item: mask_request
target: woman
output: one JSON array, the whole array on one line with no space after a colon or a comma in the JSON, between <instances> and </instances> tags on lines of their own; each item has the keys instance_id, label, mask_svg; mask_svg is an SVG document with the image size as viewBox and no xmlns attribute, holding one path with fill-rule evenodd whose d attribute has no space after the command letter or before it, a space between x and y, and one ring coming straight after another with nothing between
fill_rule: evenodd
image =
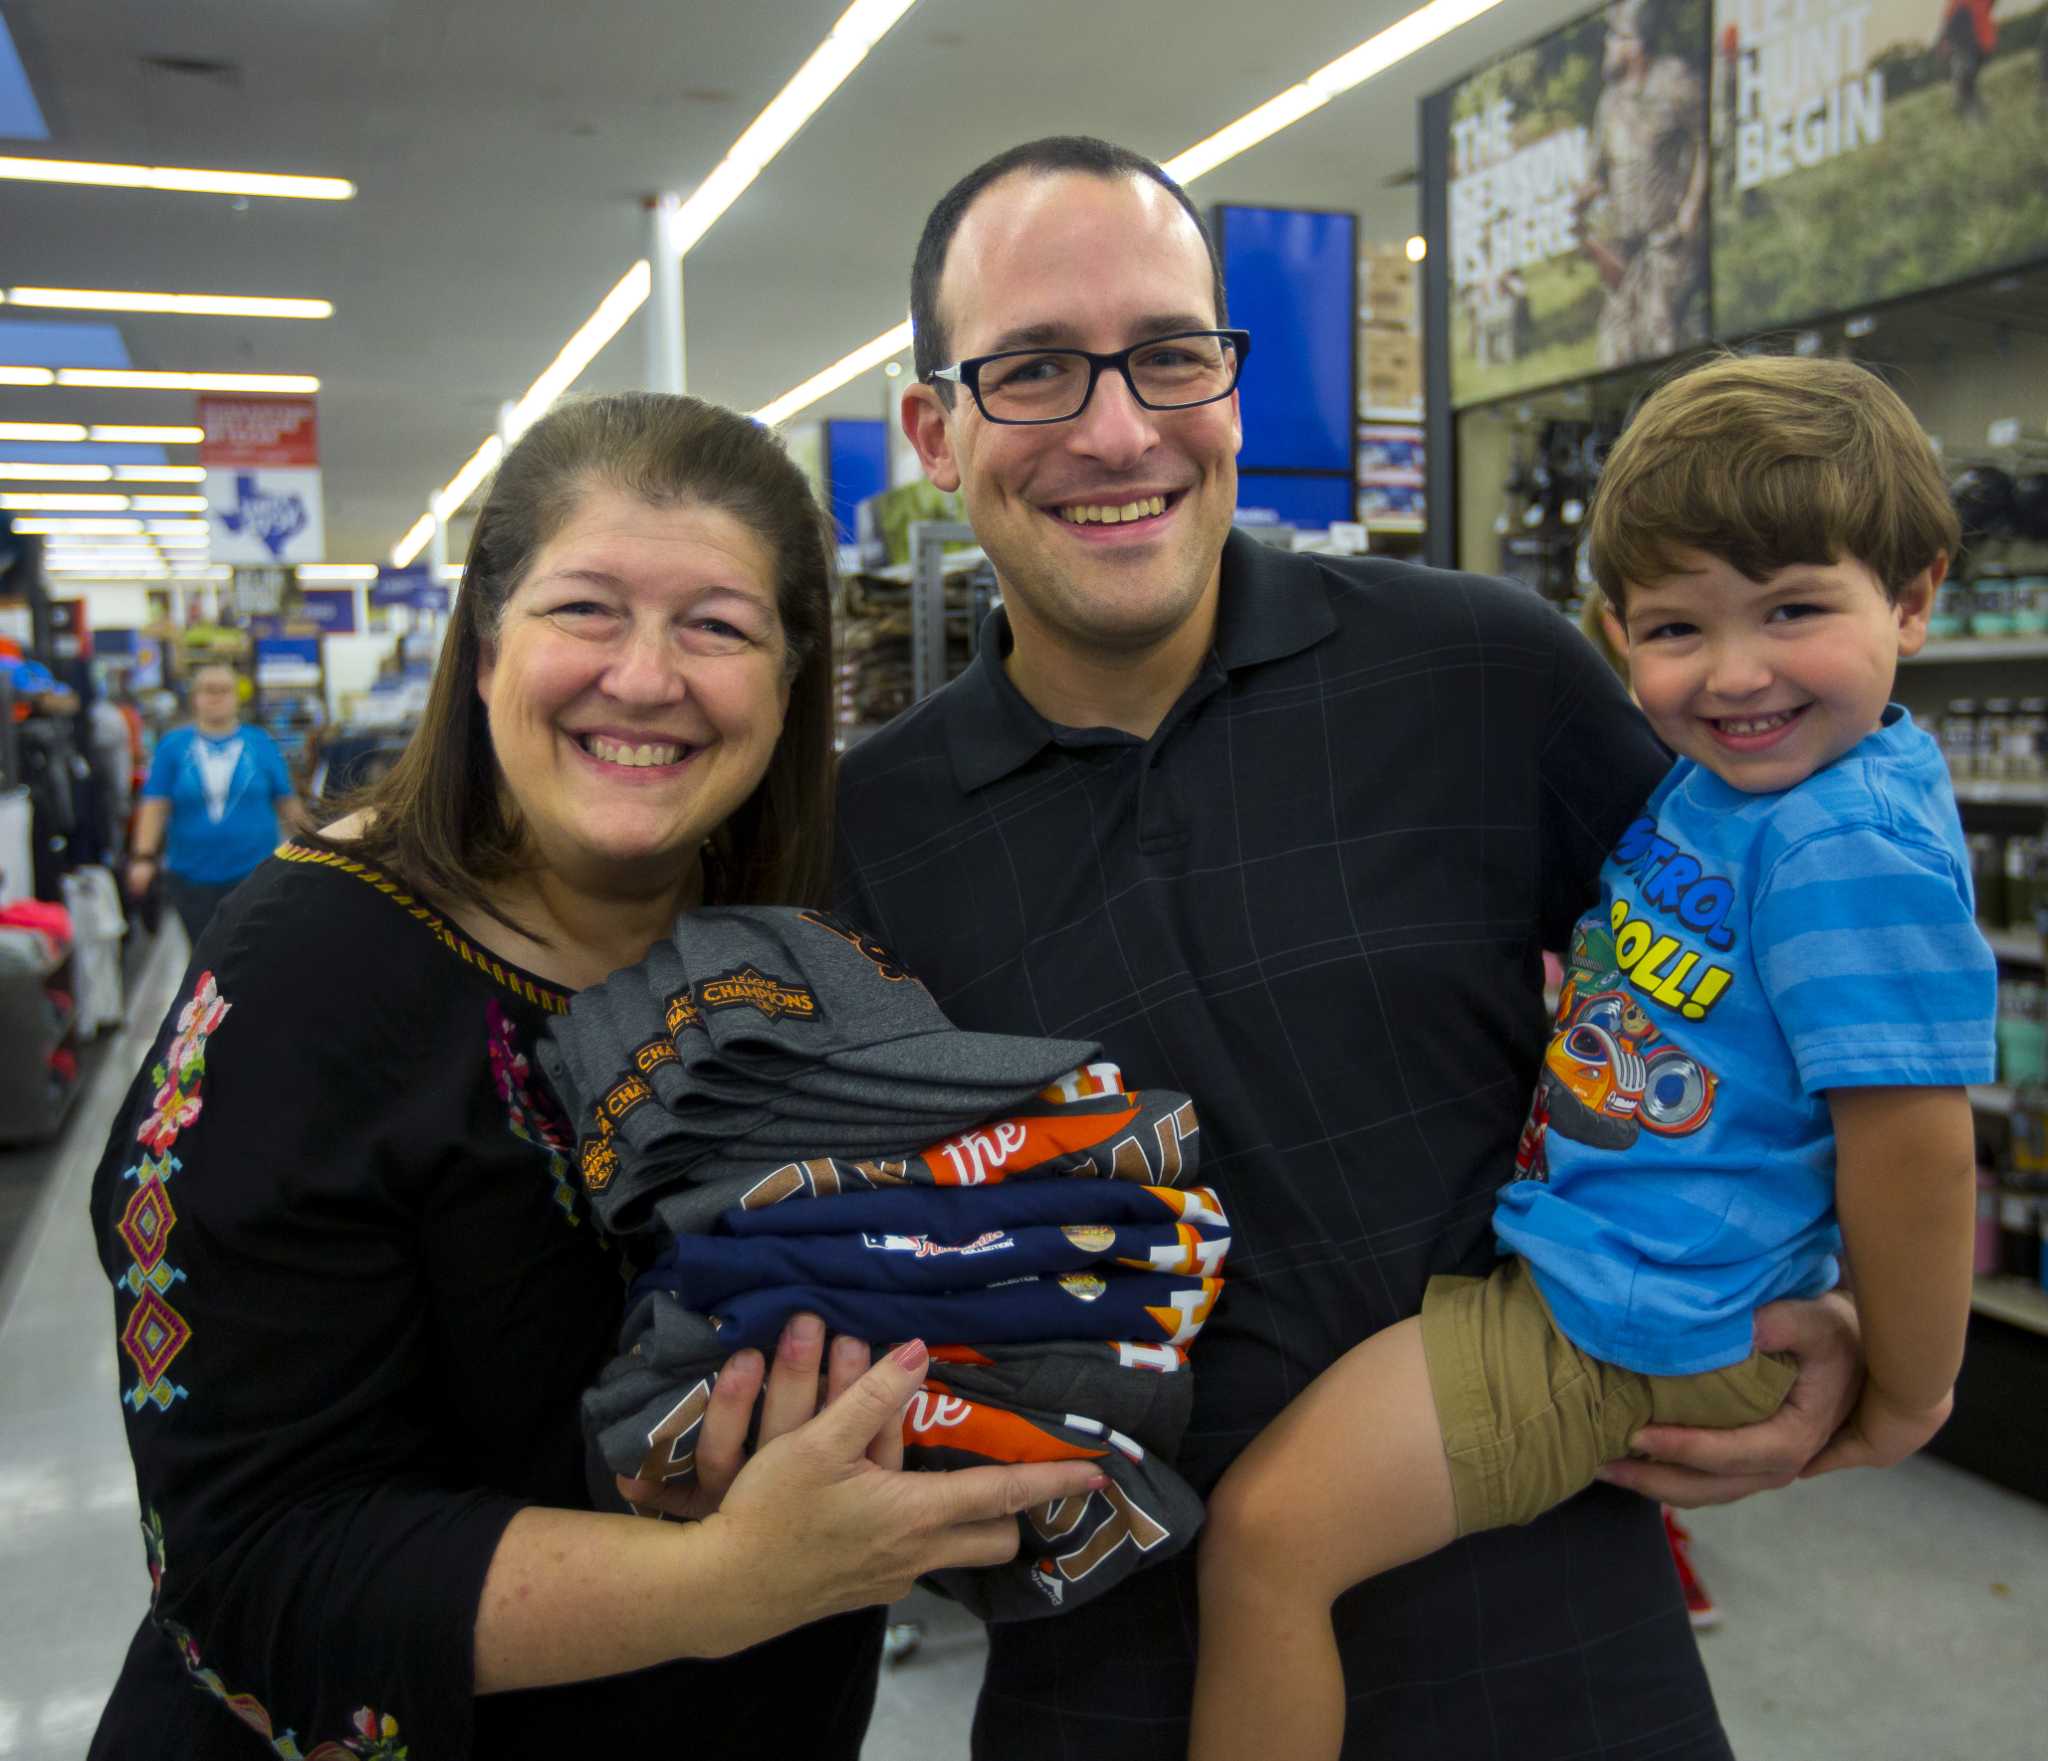
<instances>
[{"instance_id":1,"label":"woman","mask_svg":"<svg viewBox=\"0 0 2048 1761\"><path fill-rule=\"evenodd\" d=\"M279 853L224 912L97 1172L94 1209L121 1330L123 1392L154 1591L92 1753L228 1757L254 1752L237 1718L291 1757L553 1756L661 1749L696 1756L856 1756L872 1696L879 1613L924 1570L1011 1557L1018 1509L1096 1481L1068 1464L945 1476L900 1474L901 1407L922 1381L917 1343L869 1367L867 1348L798 1317L774 1354L739 1353L719 1379L701 1432L696 1522L652 1523L587 1507L576 1398L612 1350L622 1273L570 1183L568 1133L529 1062L536 1035L571 992L640 957L692 905L819 900L830 846L829 539L804 481L770 436L745 419L686 399L625 394L550 413L507 456L481 515L422 729L357 814ZM758 1448L743 1451L758 1392Z\"/></svg>"},{"instance_id":2,"label":"woman","mask_svg":"<svg viewBox=\"0 0 2048 1761\"><path fill-rule=\"evenodd\" d=\"M194 723L168 732L159 743L143 791L128 867L130 894L141 898L161 868L164 889L194 948L222 900L267 858L278 841L280 812L290 826L298 824L298 804L280 752L265 730L240 723L237 673L227 662L204 662L193 671L189 690Z\"/></svg>"}]
</instances>

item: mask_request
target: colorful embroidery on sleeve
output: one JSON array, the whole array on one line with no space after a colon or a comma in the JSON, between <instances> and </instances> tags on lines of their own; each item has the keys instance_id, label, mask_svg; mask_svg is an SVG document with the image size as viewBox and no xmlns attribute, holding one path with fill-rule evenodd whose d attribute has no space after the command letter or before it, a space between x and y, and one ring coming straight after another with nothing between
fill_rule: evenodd
<instances>
[{"instance_id":1,"label":"colorful embroidery on sleeve","mask_svg":"<svg viewBox=\"0 0 2048 1761\"><path fill-rule=\"evenodd\" d=\"M545 1152L554 1186L553 1197L570 1226L581 1226L577 1191L568 1178L573 1137L544 1089L535 1083L530 1060L520 1046L513 1021L495 1000L487 1003L488 1049L493 1087L507 1108L507 1124L515 1136Z\"/></svg>"},{"instance_id":2,"label":"colorful embroidery on sleeve","mask_svg":"<svg viewBox=\"0 0 2048 1761\"><path fill-rule=\"evenodd\" d=\"M142 1526L151 1582L151 1617L171 1642L194 1682L218 1698L237 1718L264 1740L282 1761L409 1761L409 1750L401 1739L398 1721L366 1704L357 1709L351 1720L354 1736L322 1742L310 1751L302 1751L292 1730L277 1735L272 1716L253 1695L229 1691L218 1673L205 1665L191 1631L157 1613L165 1567L164 1529L160 1514L151 1508Z\"/></svg>"},{"instance_id":3,"label":"colorful embroidery on sleeve","mask_svg":"<svg viewBox=\"0 0 2048 1761\"><path fill-rule=\"evenodd\" d=\"M168 1240L177 1218L167 1183L181 1165L172 1146L200 1117L206 1043L231 1011L210 970L201 973L163 1059L150 1073L156 1087L151 1109L135 1134L145 1153L122 1176L136 1185L115 1227L135 1259L116 1284L136 1298L118 1337L139 1378L122 1399L139 1414L152 1404L165 1411L188 1391L169 1377L170 1367L192 1337L189 1324L167 1299L167 1292L186 1275L167 1261Z\"/></svg>"}]
</instances>

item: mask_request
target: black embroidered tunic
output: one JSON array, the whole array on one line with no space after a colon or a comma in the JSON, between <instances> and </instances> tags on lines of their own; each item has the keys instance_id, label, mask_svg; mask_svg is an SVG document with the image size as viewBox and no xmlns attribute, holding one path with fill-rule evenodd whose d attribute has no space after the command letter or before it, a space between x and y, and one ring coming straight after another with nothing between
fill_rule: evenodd
<instances>
[{"instance_id":1,"label":"black embroidered tunic","mask_svg":"<svg viewBox=\"0 0 2048 1761\"><path fill-rule=\"evenodd\" d=\"M355 863L289 846L255 875L209 930L124 1108L93 1182L93 1223L113 1292L124 1416L140 1494L152 1600L96 1737L94 1756L297 1756L325 1760L624 1753L657 1743L676 1756L857 1756L873 1690L880 1618L872 1612L827 1622L722 1663L681 1663L577 1686L474 1697L473 1624L486 1569L504 1526L521 1506L590 1507L576 1402L614 1344L624 1286L571 1181L570 1138L530 1059L535 1036L566 996L487 954L388 879Z\"/></svg>"}]
</instances>

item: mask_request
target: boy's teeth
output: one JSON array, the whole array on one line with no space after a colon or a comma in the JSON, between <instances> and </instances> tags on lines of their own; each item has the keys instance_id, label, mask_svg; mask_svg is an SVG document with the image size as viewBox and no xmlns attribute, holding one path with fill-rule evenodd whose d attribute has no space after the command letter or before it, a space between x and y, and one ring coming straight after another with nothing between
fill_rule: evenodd
<instances>
[{"instance_id":1,"label":"boy's teeth","mask_svg":"<svg viewBox=\"0 0 2048 1761\"><path fill-rule=\"evenodd\" d=\"M1782 712L1771 716L1744 720L1724 719L1721 724L1726 731L1738 735L1750 735L1769 731L1791 720L1791 712Z\"/></svg>"},{"instance_id":2,"label":"boy's teeth","mask_svg":"<svg viewBox=\"0 0 2048 1761\"><path fill-rule=\"evenodd\" d=\"M628 766L641 767L674 764L680 755L680 749L674 745L646 743L635 745L612 740L602 736L591 736L586 743L586 749L598 760Z\"/></svg>"},{"instance_id":3,"label":"boy's teeth","mask_svg":"<svg viewBox=\"0 0 2048 1761\"><path fill-rule=\"evenodd\" d=\"M1071 523L1121 523L1163 513L1165 508L1165 497L1153 496L1122 504L1102 505L1091 504L1065 507L1058 510L1061 517Z\"/></svg>"}]
</instances>

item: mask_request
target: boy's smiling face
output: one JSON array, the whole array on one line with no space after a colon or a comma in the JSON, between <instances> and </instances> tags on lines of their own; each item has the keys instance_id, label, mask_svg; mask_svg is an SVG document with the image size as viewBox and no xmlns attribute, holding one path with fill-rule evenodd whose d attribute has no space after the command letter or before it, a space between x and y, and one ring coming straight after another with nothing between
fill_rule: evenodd
<instances>
[{"instance_id":1,"label":"boy's smiling face","mask_svg":"<svg viewBox=\"0 0 2048 1761\"><path fill-rule=\"evenodd\" d=\"M1653 583L1628 583L1626 621L1631 689L1661 740L1682 756L1691 757L1739 790L1761 794L1789 789L1848 751L1878 727L1891 694L1898 659L1919 651L1945 558L1913 578L1893 601L1868 566L1847 557L1827 565L1793 564L1759 585L1718 557L1685 550L1678 571Z\"/></svg>"}]
</instances>

